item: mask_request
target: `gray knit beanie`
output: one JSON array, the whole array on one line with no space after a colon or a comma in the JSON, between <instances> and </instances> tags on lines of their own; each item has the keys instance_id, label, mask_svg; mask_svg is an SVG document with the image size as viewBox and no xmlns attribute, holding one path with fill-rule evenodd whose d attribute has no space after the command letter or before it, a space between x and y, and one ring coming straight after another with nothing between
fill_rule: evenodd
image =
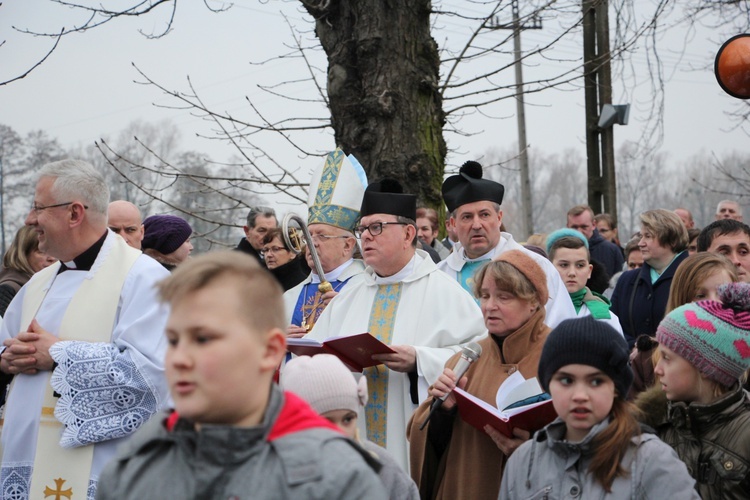
<instances>
[{"instance_id":1,"label":"gray knit beanie","mask_svg":"<svg viewBox=\"0 0 750 500\"><path fill-rule=\"evenodd\" d=\"M337 357L329 354L320 354L313 357L307 356L299 356L289 361L284 367L281 374L280 383L281 388L296 394L307 402L315 411L321 415L329 411L346 409L356 412L366 404L368 395L366 377L361 377L357 383L353 374Z\"/></svg>"}]
</instances>

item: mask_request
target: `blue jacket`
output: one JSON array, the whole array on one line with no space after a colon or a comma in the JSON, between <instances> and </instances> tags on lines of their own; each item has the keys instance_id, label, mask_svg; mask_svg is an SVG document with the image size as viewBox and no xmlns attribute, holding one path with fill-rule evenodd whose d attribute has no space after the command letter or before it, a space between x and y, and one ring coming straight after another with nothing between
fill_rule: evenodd
<instances>
[{"instance_id":1,"label":"blue jacket","mask_svg":"<svg viewBox=\"0 0 750 500\"><path fill-rule=\"evenodd\" d=\"M619 278L611 299L612 304L611 309L619 319L628 344L632 348L637 337L644 334L654 337L658 325L664 316L672 279L677 268L682 261L689 256L684 250L674 260L652 285L650 275L651 267L646 263L639 269L624 272Z\"/></svg>"}]
</instances>

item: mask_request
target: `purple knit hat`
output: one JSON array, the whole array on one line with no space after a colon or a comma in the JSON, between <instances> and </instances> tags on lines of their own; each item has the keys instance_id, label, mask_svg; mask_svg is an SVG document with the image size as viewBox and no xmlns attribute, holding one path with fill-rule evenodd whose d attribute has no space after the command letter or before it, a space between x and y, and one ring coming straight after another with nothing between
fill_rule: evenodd
<instances>
[{"instance_id":1,"label":"purple knit hat","mask_svg":"<svg viewBox=\"0 0 750 500\"><path fill-rule=\"evenodd\" d=\"M733 386L750 366L750 283L730 283L719 287L720 302L712 301L703 301L686 304L670 312L658 326L656 336L658 342L693 364L703 375L727 387Z\"/></svg>"},{"instance_id":2,"label":"purple knit hat","mask_svg":"<svg viewBox=\"0 0 750 500\"><path fill-rule=\"evenodd\" d=\"M156 250L165 256L177 250L183 243L189 239L192 234L192 228L186 221L179 217L172 215L154 215L144 219L144 237L142 243L143 250L150 248Z\"/></svg>"}]
</instances>

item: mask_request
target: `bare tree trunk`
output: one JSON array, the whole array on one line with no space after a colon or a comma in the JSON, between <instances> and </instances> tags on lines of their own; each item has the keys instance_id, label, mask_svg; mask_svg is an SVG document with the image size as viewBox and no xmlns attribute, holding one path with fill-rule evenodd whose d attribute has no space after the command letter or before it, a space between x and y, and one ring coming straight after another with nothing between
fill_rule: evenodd
<instances>
[{"instance_id":1,"label":"bare tree trunk","mask_svg":"<svg viewBox=\"0 0 750 500\"><path fill-rule=\"evenodd\" d=\"M316 21L316 33L328 57L328 98L337 145L359 158L371 181L387 176L399 179L407 191L418 195L419 203L442 209L441 187L446 149L442 131L445 120L441 98L438 92L439 60L437 45L430 34L430 18L431 2L427 0L300 0Z\"/></svg>"}]
</instances>

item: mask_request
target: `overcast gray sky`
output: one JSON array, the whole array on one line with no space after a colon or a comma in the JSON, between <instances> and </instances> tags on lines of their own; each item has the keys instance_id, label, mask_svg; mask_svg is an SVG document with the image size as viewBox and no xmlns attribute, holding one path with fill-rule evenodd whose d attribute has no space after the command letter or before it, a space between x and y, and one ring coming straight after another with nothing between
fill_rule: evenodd
<instances>
[{"instance_id":1,"label":"overcast gray sky","mask_svg":"<svg viewBox=\"0 0 750 500\"><path fill-rule=\"evenodd\" d=\"M105 27L64 38L50 59L24 79L0 88L0 121L22 134L41 128L67 146L90 143L103 136L113 137L133 120L173 120L183 132L182 148L202 151L223 160L231 151L193 136L197 132L207 132L206 123L184 111L154 108L153 103L168 105L174 103L154 88L133 83L140 78L130 63L135 63L150 77L169 88L187 90L187 75L209 105L238 114L245 112L245 95L269 112L282 103L262 93L256 85L299 75L299 63L292 60L279 60L258 68L249 64L287 51L281 47L291 39L284 15L298 26L313 26L295 1L273 1L238 0L228 12L212 15L200 1L180 2L172 32L159 40L149 40L137 32L159 31L168 12L155 12L147 18L116 21ZM721 91L709 66L722 40L729 37L700 29L686 39L684 33L665 33L663 44L672 47L672 53L663 54L668 73L663 150L674 160L682 160L700 152L750 151L750 139L740 129L732 132L724 114L738 102ZM45 0L4 0L0 10L0 40L7 40L0 50L0 81L21 72L48 50L51 41L15 33L11 26L51 32L75 21L68 11ZM552 154L571 147L584 152L583 91L551 91L527 97L528 138L532 149ZM517 139L514 101L507 100L495 105L490 114L506 118L497 121L476 116L463 121L464 129L475 134L470 137L446 136L452 152L447 161L454 166L485 154L492 148L510 148ZM615 128L616 145L641 136L645 116L649 113L648 85L642 85L630 95L633 105L628 126ZM459 24L446 23L435 37L440 45L446 37L456 40L468 34ZM523 32L524 48L542 43L550 35L543 30ZM331 134L310 133L310 142L322 150L334 148ZM581 46L576 38L558 49L574 58ZM555 61L530 61L525 73L531 77L542 67ZM645 57L637 56L633 63L642 66L641 81L647 80ZM301 161L301 168L314 168L316 159ZM621 103L623 91L615 88L615 103ZM445 0L444 5L459 5L463 0Z\"/></svg>"}]
</instances>

